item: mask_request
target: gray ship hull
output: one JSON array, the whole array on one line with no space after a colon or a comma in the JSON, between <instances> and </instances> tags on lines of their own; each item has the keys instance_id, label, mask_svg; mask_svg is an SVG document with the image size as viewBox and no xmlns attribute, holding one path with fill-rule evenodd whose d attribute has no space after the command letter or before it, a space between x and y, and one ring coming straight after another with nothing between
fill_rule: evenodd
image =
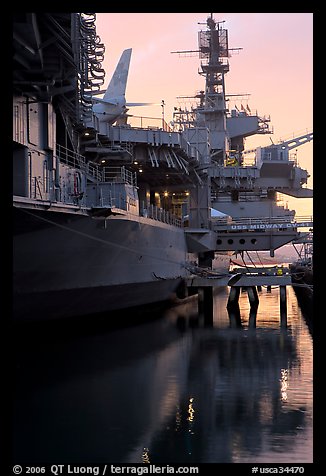
<instances>
[{"instance_id":1,"label":"gray ship hull","mask_svg":"<svg viewBox=\"0 0 326 476\"><path fill-rule=\"evenodd\" d=\"M14 300L14 315L17 320L27 320L52 319L82 316L121 310L157 303L163 303L172 299L176 290L181 282L181 280L172 279L167 281L134 283L123 285L114 285L61 290L57 291L48 291L19 294L15 295Z\"/></svg>"},{"instance_id":2,"label":"gray ship hull","mask_svg":"<svg viewBox=\"0 0 326 476\"><path fill-rule=\"evenodd\" d=\"M189 258L183 229L147 218L135 216L112 216L107 219L95 219L88 216L69 212L55 212L15 208L15 222L13 265L14 277L14 314L15 318L41 317L42 319L80 315L126 308L157 302L169 300L188 273L186 263Z\"/></svg>"}]
</instances>

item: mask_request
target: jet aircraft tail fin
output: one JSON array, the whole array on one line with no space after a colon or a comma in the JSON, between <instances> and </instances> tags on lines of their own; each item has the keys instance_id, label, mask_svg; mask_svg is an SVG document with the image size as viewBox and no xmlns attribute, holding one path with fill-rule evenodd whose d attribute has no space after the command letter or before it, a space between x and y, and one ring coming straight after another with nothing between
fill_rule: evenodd
<instances>
[{"instance_id":1,"label":"jet aircraft tail fin","mask_svg":"<svg viewBox=\"0 0 326 476\"><path fill-rule=\"evenodd\" d=\"M132 48L124 50L117 65L107 89L103 97L104 101L118 97L125 96L126 87L128 75L131 56Z\"/></svg>"}]
</instances>

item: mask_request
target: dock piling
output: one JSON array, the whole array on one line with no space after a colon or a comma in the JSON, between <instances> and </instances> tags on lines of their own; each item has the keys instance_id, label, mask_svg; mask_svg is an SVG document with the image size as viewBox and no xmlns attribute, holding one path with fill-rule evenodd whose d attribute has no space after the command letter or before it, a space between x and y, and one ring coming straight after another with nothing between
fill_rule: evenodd
<instances>
[{"instance_id":1,"label":"dock piling","mask_svg":"<svg viewBox=\"0 0 326 476\"><path fill-rule=\"evenodd\" d=\"M234 302L231 306L227 307L227 309L229 317L230 327L233 328L241 328L242 326L241 318L240 307L238 302Z\"/></svg>"},{"instance_id":2,"label":"dock piling","mask_svg":"<svg viewBox=\"0 0 326 476\"><path fill-rule=\"evenodd\" d=\"M251 308L255 308L257 309L259 303L259 299L257 291L256 286L252 286L247 288L248 298L249 298L250 306Z\"/></svg>"},{"instance_id":3,"label":"dock piling","mask_svg":"<svg viewBox=\"0 0 326 476\"><path fill-rule=\"evenodd\" d=\"M242 327L241 318L240 308L239 303L239 297L241 288L237 286L231 286L227 305L227 309L229 317L230 325L230 327L235 328L237 328Z\"/></svg>"},{"instance_id":4,"label":"dock piling","mask_svg":"<svg viewBox=\"0 0 326 476\"><path fill-rule=\"evenodd\" d=\"M279 287L280 297L280 323L281 327L287 327L287 301L286 286L281 286Z\"/></svg>"},{"instance_id":5,"label":"dock piling","mask_svg":"<svg viewBox=\"0 0 326 476\"><path fill-rule=\"evenodd\" d=\"M237 304L238 304L239 297L240 293L240 287L232 286L231 286L228 300L227 307L228 309L231 308Z\"/></svg>"},{"instance_id":6,"label":"dock piling","mask_svg":"<svg viewBox=\"0 0 326 476\"><path fill-rule=\"evenodd\" d=\"M257 310L259 305L259 301L258 292L263 286L267 286L267 292L271 292L272 286L278 286L280 290L280 326L286 329L287 323L287 303L286 286L291 284L291 277L284 268L282 274L276 274L273 270L267 274L263 269L255 268L255 272L250 273L236 270L234 274L230 277L194 276L189 279L189 286L198 288L198 311L199 317L203 317L205 325L209 326L213 326L213 286L228 286L230 289L227 305L231 326L241 326L241 320L239 304L239 299L240 293L246 290L250 304L249 327L256 327Z\"/></svg>"},{"instance_id":7,"label":"dock piling","mask_svg":"<svg viewBox=\"0 0 326 476\"><path fill-rule=\"evenodd\" d=\"M212 326L213 322L213 286L207 286L198 288L198 308L199 318L203 317L205 326Z\"/></svg>"},{"instance_id":8,"label":"dock piling","mask_svg":"<svg viewBox=\"0 0 326 476\"><path fill-rule=\"evenodd\" d=\"M248 287L247 291L250 304L249 325L250 328L256 328L256 321L257 313L259 302L258 294L257 291L256 286L250 286L252 287Z\"/></svg>"},{"instance_id":9,"label":"dock piling","mask_svg":"<svg viewBox=\"0 0 326 476\"><path fill-rule=\"evenodd\" d=\"M249 317L249 328L256 328L256 324L257 312L258 306L255 308L251 307Z\"/></svg>"}]
</instances>

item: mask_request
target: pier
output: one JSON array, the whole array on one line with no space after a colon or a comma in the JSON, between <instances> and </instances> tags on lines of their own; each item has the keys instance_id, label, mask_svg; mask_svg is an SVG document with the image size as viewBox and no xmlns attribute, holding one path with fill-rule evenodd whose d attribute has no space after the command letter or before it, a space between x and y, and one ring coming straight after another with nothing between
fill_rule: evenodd
<instances>
[{"instance_id":1,"label":"pier","mask_svg":"<svg viewBox=\"0 0 326 476\"><path fill-rule=\"evenodd\" d=\"M280 299L280 327L287 327L287 299L286 286L291 285L292 280L289 268L281 266L273 266L275 267L234 268L232 272L229 276L225 276L219 275L209 270L205 270L205 275L194 275L187 279L187 287L198 289L198 307L199 315L204 317L205 324L210 325L213 319L213 295L214 287L230 286L230 291L227 306L229 314L231 326L241 326L241 320L239 302L240 290L246 290L250 304L250 308L249 327L256 327L256 316L259 303L258 292L265 286L269 292L272 287L278 286Z\"/></svg>"}]
</instances>

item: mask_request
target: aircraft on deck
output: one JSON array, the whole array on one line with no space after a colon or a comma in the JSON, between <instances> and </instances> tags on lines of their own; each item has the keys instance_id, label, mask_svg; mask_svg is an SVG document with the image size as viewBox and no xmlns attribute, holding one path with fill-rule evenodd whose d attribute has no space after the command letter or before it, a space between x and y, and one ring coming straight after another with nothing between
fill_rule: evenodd
<instances>
[{"instance_id":1,"label":"aircraft on deck","mask_svg":"<svg viewBox=\"0 0 326 476\"><path fill-rule=\"evenodd\" d=\"M93 111L96 117L102 122L106 122L112 124L119 119L127 117L127 112L129 107L152 105L158 103L127 103L126 101L125 94L129 68L132 49L130 48L123 51L119 61L109 84L102 99L92 97L93 105ZM96 92L96 94L101 94L105 91Z\"/></svg>"}]
</instances>

